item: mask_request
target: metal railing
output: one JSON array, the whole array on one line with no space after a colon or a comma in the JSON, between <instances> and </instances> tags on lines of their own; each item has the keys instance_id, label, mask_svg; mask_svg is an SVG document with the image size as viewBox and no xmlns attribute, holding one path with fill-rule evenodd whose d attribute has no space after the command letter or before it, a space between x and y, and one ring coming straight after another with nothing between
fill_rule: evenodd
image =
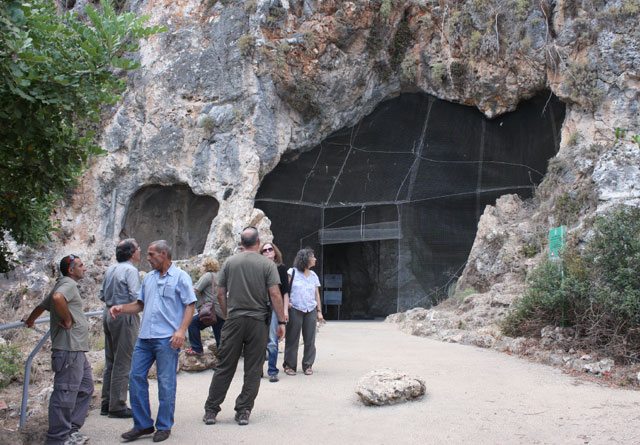
<instances>
[{"instance_id":1,"label":"metal railing","mask_svg":"<svg viewBox=\"0 0 640 445\"><path fill-rule=\"evenodd\" d=\"M25 372L23 386L19 428L24 425L28 400L28 388L30 377L31 364L35 356L42 346L50 336L50 329L47 332L32 351L28 357L25 366ZM25 326L24 322L20 321L6 325L0 327L0 331ZM104 311L96 311L92 312L85 312L84 315L89 316L102 315ZM35 320L34 324L49 322L51 318L40 318Z\"/></svg>"}]
</instances>

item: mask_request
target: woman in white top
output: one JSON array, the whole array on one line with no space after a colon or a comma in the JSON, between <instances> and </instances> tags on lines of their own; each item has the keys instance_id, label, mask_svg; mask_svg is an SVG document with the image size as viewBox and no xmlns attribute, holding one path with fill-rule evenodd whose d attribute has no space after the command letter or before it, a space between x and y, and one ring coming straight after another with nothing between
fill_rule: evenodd
<instances>
[{"instance_id":1,"label":"woman in white top","mask_svg":"<svg viewBox=\"0 0 640 445\"><path fill-rule=\"evenodd\" d=\"M288 320L285 339L284 370L287 375L296 375L299 338L302 330L304 349L302 361L302 368L305 375L313 375L312 366L315 360L316 353L315 342L316 326L318 322L324 321L322 313L319 289L320 283L316 273L310 270L317 263L312 249L307 248L299 250L294 261L294 266L287 271L290 281L289 299L285 297L285 316Z\"/></svg>"}]
</instances>

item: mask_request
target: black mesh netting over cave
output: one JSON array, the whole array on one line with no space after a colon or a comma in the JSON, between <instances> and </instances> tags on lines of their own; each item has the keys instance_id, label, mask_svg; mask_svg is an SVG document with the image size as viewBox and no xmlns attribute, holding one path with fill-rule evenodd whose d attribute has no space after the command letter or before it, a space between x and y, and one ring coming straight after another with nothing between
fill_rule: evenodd
<instances>
[{"instance_id":1,"label":"black mesh netting over cave","mask_svg":"<svg viewBox=\"0 0 640 445\"><path fill-rule=\"evenodd\" d=\"M340 308L340 318L373 318L419 306L427 307L443 299L463 269L476 234L477 222L487 204L493 204L499 196L512 193L528 198L544 175L548 160L557 153L565 105L548 92L518 105L517 111L489 120L476 109L446 102L424 94L405 94L381 104L356 126L338 131L310 151L283 156L281 162L263 181L256 197L256 205L271 219L274 240L282 250L286 264L291 264L299 247L314 247L318 261L315 271L324 283L328 275L341 275L342 306L328 306L328 318L336 318Z\"/></svg>"}]
</instances>

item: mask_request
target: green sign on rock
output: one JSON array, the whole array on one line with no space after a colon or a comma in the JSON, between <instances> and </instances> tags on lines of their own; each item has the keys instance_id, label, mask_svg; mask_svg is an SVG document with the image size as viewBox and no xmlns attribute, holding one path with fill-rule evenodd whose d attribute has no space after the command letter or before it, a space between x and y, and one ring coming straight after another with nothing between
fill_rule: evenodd
<instances>
[{"instance_id":1,"label":"green sign on rock","mask_svg":"<svg viewBox=\"0 0 640 445\"><path fill-rule=\"evenodd\" d=\"M559 254L561 250L565 247L566 243L566 236L567 230L566 226L559 226L561 227L554 228L549 231L549 258L553 260L560 258Z\"/></svg>"}]
</instances>

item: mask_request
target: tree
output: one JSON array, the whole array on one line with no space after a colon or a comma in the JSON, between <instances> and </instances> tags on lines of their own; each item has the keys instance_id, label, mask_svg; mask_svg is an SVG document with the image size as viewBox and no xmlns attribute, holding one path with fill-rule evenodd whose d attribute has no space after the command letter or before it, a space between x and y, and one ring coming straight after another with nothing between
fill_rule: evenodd
<instances>
[{"instance_id":1,"label":"tree","mask_svg":"<svg viewBox=\"0 0 640 445\"><path fill-rule=\"evenodd\" d=\"M101 11L87 5L88 23L84 23L73 13L58 14L52 0L32 0L28 2L10 0L0 3L0 272L11 270L16 264L8 248L6 236L11 236L16 242L33 246L51 239L49 234L57 228L57 223L51 216L56 205L67 190L74 186L91 158L105 153L97 144L94 129L105 106L116 103L126 88L125 71L137 69L140 65L131 54L139 49L137 41L167 29L159 26L143 27L149 16L136 18L134 13L117 14L106 0L101 0Z\"/></svg>"}]
</instances>

